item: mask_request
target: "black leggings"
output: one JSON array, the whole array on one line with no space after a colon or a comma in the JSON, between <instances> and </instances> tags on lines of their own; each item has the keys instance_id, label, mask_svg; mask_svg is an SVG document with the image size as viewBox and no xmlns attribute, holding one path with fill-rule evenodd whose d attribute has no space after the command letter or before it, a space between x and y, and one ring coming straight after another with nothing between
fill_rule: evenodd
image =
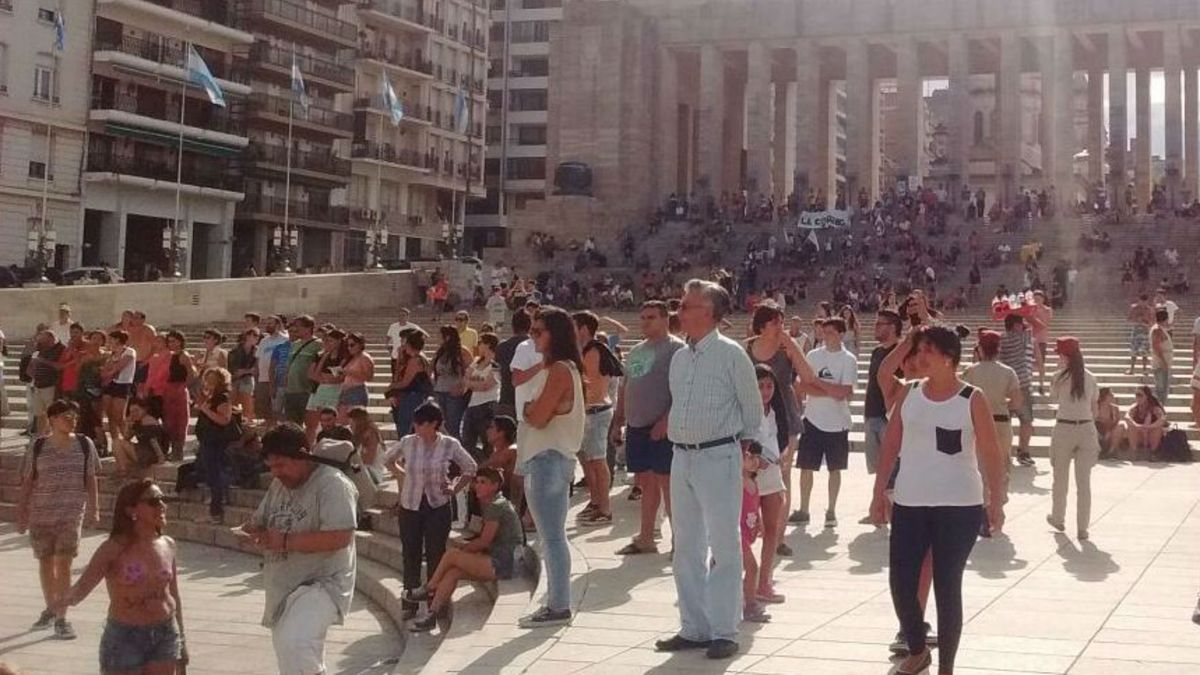
<instances>
[{"instance_id":1,"label":"black leggings","mask_svg":"<svg viewBox=\"0 0 1200 675\"><path fill-rule=\"evenodd\" d=\"M982 506L907 507L897 504L893 506L890 542L890 587L895 611L900 622L901 630L912 654L925 650L926 627L918 596L920 570L926 553L932 548L934 589L937 605L938 627L939 667L942 672L952 670L962 630L962 575L978 534L982 515Z\"/></svg>"},{"instance_id":2,"label":"black leggings","mask_svg":"<svg viewBox=\"0 0 1200 675\"><path fill-rule=\"evenodd\" d=\"M450 503L434 508L430 507L427 501L423 496L419 510L399 509L399 532L402 544L403 573L403 588L408 589L416 589L422 585L421 563L424 552L426 570L425 578L432 576L446 550L446 544L451 528L452 515ZM415 603L404 601L402 607L415 609Z\"/></svg>"}]
</instances>

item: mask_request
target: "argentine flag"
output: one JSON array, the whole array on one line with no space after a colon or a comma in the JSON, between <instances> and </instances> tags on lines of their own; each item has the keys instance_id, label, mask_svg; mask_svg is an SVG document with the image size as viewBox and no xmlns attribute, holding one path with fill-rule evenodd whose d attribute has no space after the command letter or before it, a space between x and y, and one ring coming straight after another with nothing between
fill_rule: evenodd
<instances>
[{"instance_id":1,"label":"argentine flag","mask_svg":"<svg viewBox=\"0 0 1200 675\"><path fill-rule=\"evenodd\" d=\"M405 114L403 105L396 95L390 81L385 75L382 81L382 94L384 104L390 114L392 126L398 126L403 119Z\"/></svg>"},{"instance_id":2,"label":"argentine flag","mask_svg":"<svg viewBox=\"0 0 1200 675\"><path fill-rule=\"evenodd\" d=\"M454 111L455 119L455 132L462 134L466 134L468 125L468 113L466 97L464 88L460 86L457 92Z\"/></svg>"},{"instance_id":3,"label":"argentine flag","mask_svg":"<svg viewBox=\"0 0 1200 675\"><path fill-rule=\"evenodd\" d=\"M65 43L65 20L63 16L63 12L60 10L55 12L54 25L55 36L54 49L60 52L64 51Z\"/></svg>"},{"instance_id":4,"label":"argentine flag","mask_svg":"<svg viewBox=\"0 0 1200 675\"><path fill-rule=\"evenodd\" d=\"M203 88L208 96L212 104L222 107L226 107L226 103L221 90L211 72L193 45L189 43L186 60L187 74L189 81Z\"/></svg>"},{"instance_id":5,"label":"argentine flag","mask_svg":"<svg viewBox=\"0 0 1200 675\"><path fill-rule=\"evenodd\" d=\"M310 98L307 94L305 84L300 70L297 63L295 51L293 53L291 74L292 82L291 80L292 91L297 101L303 110L307 113L310 103Z\"/></svg>"}]
</instances>

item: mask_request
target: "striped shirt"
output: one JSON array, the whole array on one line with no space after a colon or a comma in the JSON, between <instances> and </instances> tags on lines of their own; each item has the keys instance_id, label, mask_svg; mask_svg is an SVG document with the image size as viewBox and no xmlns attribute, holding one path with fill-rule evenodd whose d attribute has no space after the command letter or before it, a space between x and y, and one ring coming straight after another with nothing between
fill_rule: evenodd
<instances>
[{"instance_id":1,"label":"striped shirt","mask_svg":"<svg viewBox=\"0 0 1200 675\"><path fill-rule=\"evenodd\" d=\"M404 437L388 451L383 460L386 466L396 459L406 471L401 485L399 503L403 509L419 511L423 497L431 508L437 508L449 502L452 497L444 490L449 478L448 470L451 464L456 465L463 476L474 476L478 465L455 438L440 433L430 448L417 435L411 434Z\"/></svg>"},{"instance_id":2,"label":"striped shirt","mask_svg":"<svg viewBox=\"0 0 1200 675\"><path fill-rule=\"evenodd\" d=\"M1006 330L1002 335L1000 343L999 354L1000 362L1010 367L1016 372L1020 386L1023 390L1031 388L1033 353L1033 343L1031 333L1023 330Z\"/></svg>"},{"instance_id":3,"label":"striped shirt","mask_svg":"<svg viewBox=\"0 0 1200 675\"><path fill-rule=\"evenodd\" d=\"M672 402L669 415L668 436L673 443L700 444L725 437L756 438L762 424L763 407L752 362L743 347L715 329L699 341L677 350L672 357L669 374L669 382Z\"/></svg>"},{"instance_id":4,"label":"striped shirt","mask_svg":"<svg viewBox=\"0 0 1200 675\"><path fill-rule=\"evenodd\" d=\"M65 445L60 445L50 436L41 441L42 449L36 459L37 478L33 486L30 503L30 527L48 527L60 525L78 526L82 522L87 501L88 478L98 476L99 460L93 443L88 437L72 435ZM22 476L24 480L32 480L34 471L34 446L30 445L24 458ZM80 448L81 441L86 448Z\"/></svg>"}]
</instances>

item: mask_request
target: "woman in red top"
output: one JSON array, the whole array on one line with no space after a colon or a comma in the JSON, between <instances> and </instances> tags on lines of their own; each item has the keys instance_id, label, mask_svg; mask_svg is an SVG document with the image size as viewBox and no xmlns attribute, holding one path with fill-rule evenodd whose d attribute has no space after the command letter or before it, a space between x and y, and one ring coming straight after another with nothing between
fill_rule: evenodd
<instances>
[{"instance_id":1,"label":"woman in red top","mask_svg":"<svg viewBox=\"0 0 1200 675\"><path fill-rule=\"evenodd\" d=\"M177 460L182 458L188 423L190 406L188 384L196 375L193 359L185 350L185 338L179 331L171 330L166 333L164 351L156 354L151 363L151 379L155 376L155 366L165 360L165 377L160 386L159 395L162 401L161 418L171 444L170 459Z\"/></svg>"}]
</instances>

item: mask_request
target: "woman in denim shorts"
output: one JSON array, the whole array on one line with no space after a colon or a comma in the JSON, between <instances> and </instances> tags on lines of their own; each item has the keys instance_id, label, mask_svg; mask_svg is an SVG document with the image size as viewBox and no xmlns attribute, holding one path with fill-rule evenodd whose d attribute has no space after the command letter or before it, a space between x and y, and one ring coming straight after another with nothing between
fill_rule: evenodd
<instances>
[{"instance_id":1,"label":"woman in denim shorts","mask_svg":"<svg viewBox=\"0 0 1200 675\"><path fill-rule=\"evenodd\" d=\"M479 536L467 543L449 548L442 557L437 568L423 587L407 591L404 598L411 602L429 601L428 612L416 620L409 629L415 632L431 631L436 625L437 618L445 612L459 579L487 581L512 578L515 570L515 553L523 538L520 520L513 506L500 493L506 479L501 469L482 467L477 470L472 488L483 512L483 527Z\"/></svg>"},{"instance_id":2,"label":"woman in denim shorts","mask_svg":"<svg viewBox=\"0 0 1200 675\"><path fill-rule=\"evenodd\" d=\"M84 600L101 581L105 581L110 597L107 619L100 643L100 672L105 673L134 672L174 672L175 665L186 665L187 659L176 570L176 545L173 539L161 533L166 524L166 506L163 491L149 478L125 484L116 497L110 536L99 547L81 576L60 602L64 605L75 605Z\"/></svg>"}]
</instances>

